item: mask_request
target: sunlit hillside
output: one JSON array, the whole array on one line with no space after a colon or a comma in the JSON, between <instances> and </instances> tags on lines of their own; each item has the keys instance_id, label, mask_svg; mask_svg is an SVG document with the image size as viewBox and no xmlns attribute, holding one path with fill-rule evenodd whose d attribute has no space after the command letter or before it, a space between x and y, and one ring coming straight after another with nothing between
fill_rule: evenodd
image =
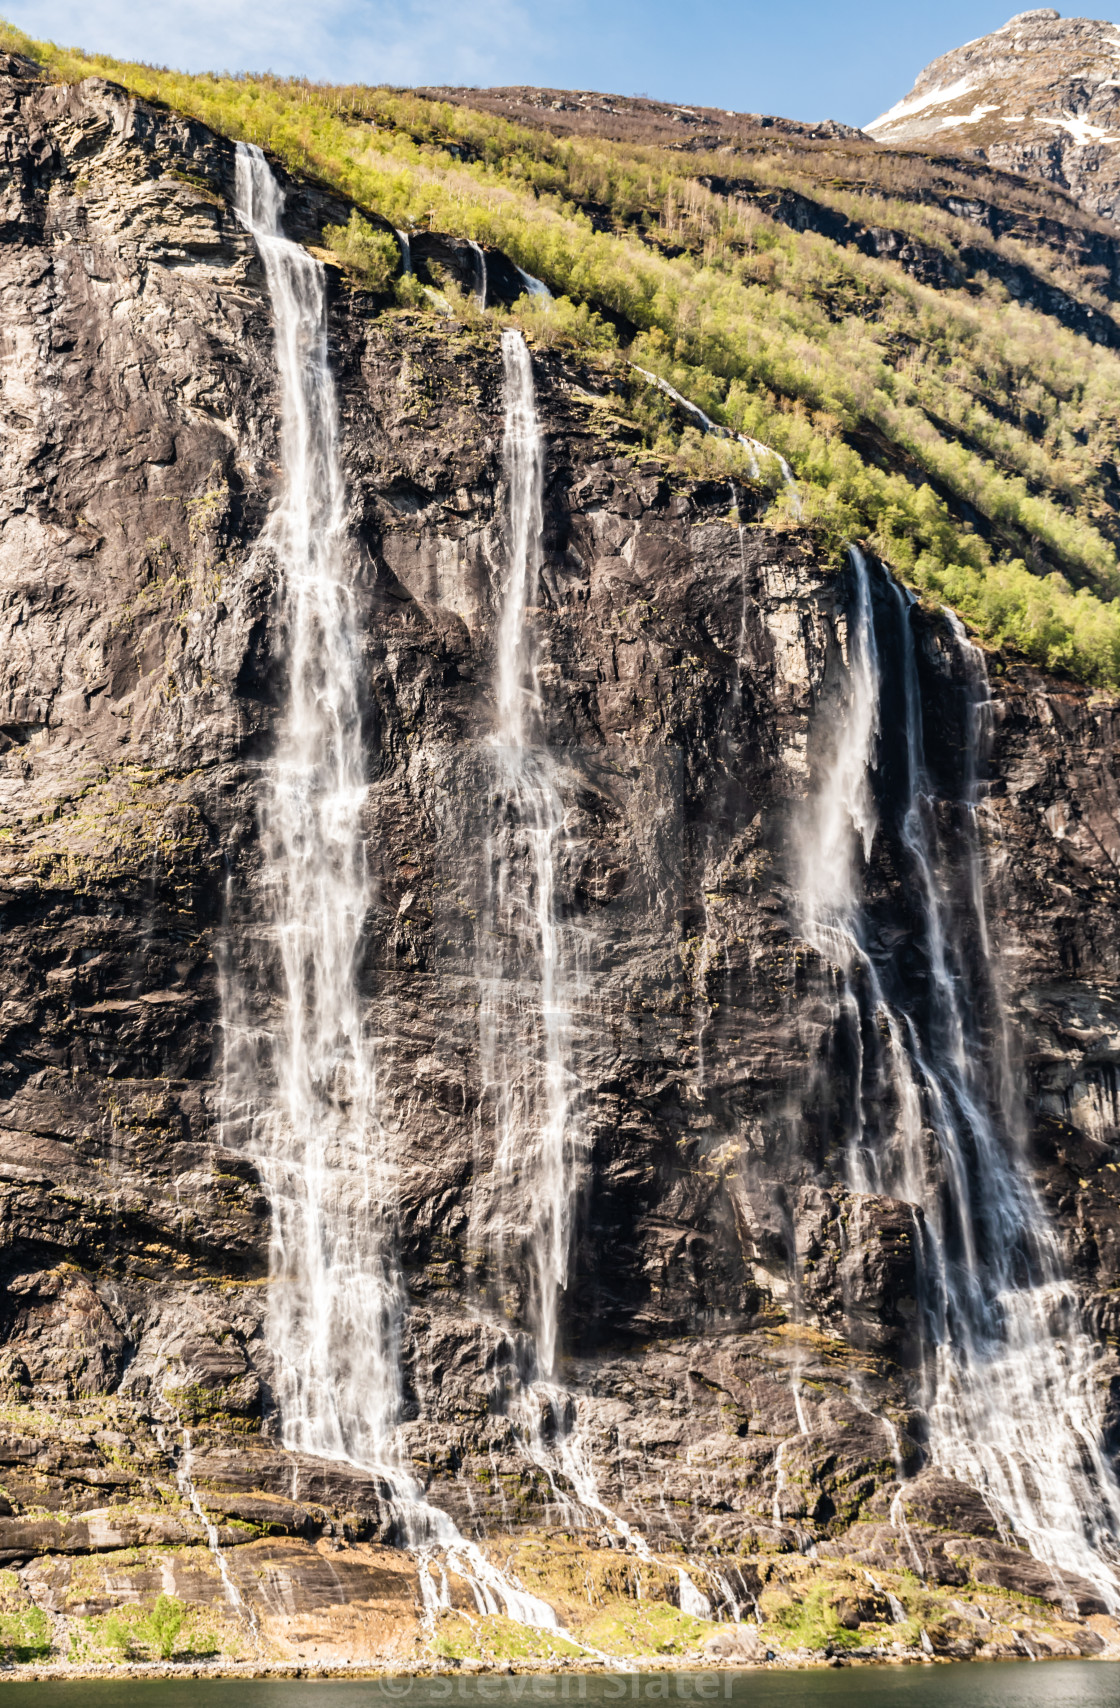
<instances>
[{"instance_id":1,"label":"sunlit hillside","mask_svg":"<svg viewBox=\"0 0 1120 1708\"><path fill-rule=\"evenodd\" d=\"M696 472L772 492L767 525L815 528L833 544L861 537L925 596L954 605L984 638L1103 686L1120 686L1120 479L1114 450L1120 417L1120 292L1113 282L1119 234L1056 190L967 161L883 148L856 134L765 122L749 115L688 115L675 128L652 102L533 102L532 92L485 94L320 86L268 77L191 76L44 45L4 27L0 41L63 80L102 76L261 147L289 169L335 186L360 212L328 236L353 276L380 293L387 313L426 306L413 283L392 290L399 265L387 229L444 231L496 248L546 283L558 302L525 299L513 312L532 337L573 342L615 379L619 410L636 423L650 449ZM706 436L635 368L660 375L718 423L773 447L793 466L800 497L735 439Z\"/></svg>"}]
</instances>

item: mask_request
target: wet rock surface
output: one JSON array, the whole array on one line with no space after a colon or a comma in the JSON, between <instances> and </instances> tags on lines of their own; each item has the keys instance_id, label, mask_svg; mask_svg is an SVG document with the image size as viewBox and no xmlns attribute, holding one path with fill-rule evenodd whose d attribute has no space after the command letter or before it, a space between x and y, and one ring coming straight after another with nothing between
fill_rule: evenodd
<instances>
[{"instance_id":1,"label":"wet rock surface","mask_svg":"<svg viewBox=\"0 0 1120 1708\"><path fill-rule=\"evenodd\" d=\"M345 1649L346 1608L365 1607L368 1652L414 1652L418 1589L376 1478L286 1451L278 1440L266 1333L269 1209L236 1119L221 1117L221 968L235 962L255 1026L275 1025L279 984L259 855L257 803L283 697L271 556L258 543L276 487L278 406L267 296L254 248L230 211L231 145L100 82L48 89L11 62L1 80L0 253L0 919L0 1561L50 1619L89 1619L147 1591L176 1549L187 1551L164 1590L219 1609L227 1596L179 1477L186 1469L261 1622L335 1610L305 1641ZM568 827L556 887L584 955L574 1042L586 1167L563 1315L564 1377L602 1500L667 1555L683 1549L736 1578L744 1607L811 1548L865 1575L913 1573L950 1594L975 1583L1098 1616L1090 1586L1063 1585L999 1533L972 1490L932 1474L923 1454L913 1210L848 1188L828 970L796 933L797 836L823 736L843 694L850 580L804 536L752 527L749 492L736 525L728 489L674 478L641 453L594 371L545 350L534 359L547 448L545 561L533 623L550 744L559 756ZM572 1511L510 1412L527 1319L524 1287L498 1264L493 1149L477 1013L486 856L495 610L504 566L501 365L495 338L349 292L332 273L330 316L362 634L369 760L368 853L377 889L363 950L362 987L399 1182L399 1248L407 1297L402 1455L465 1532L493 1542L573 1531ZM1097 1339L1110 1443L1118 1438L1120 1222L1116 703L996 659L983 824L995 938L1022 1086L1026 1143ZM945 618L929 612L919 625L923 708L938 789L961 798L965 693ZM908 930L898 851L880 839L869 876L880 931ZM602 1594L634 1597L616 1531L585 1516L581 1546L623 1575ZM338 204L292 185L289 231L313 243ZM299 1654L299 1628L273 1623L267 1640ZM142 1584L109 1569L131 1550ZM646 1594L671 1610L676 1576Z\"/></svg>"}]
</instances>

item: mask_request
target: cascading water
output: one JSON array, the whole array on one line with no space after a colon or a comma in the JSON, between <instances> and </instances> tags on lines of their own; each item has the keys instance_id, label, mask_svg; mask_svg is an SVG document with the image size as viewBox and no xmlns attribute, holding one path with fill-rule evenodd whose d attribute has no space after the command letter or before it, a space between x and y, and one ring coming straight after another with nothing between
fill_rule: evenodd
<instances>
[{"instance_id":1,"label":"cascading water","mask_svg":"<svg viewBox=\"0 0 1120 1708\"><path fill-rule=\"evenodd\" d=\"M475 294L478 306L483 309L487 306L488 288L488 271L485 253L479 244L472 240L468 240L476 262L476 272L478 281Z\"/></svg>"},{"instance_id":2,"label":"cascading water","mask_svg":"<svg viewBox=\"0 0 1120 1708\"><path fill-rule=\"evenodd\" d=\"M1103 1452L1091 1343L1080 1327L1076 1294L1063 1275L1056 1239L1027 1172L1007 1068L1006 1029L989 944L977 807L988 690L982 655L951 625L967 692L967 758L961 799L938 804L928 772L910 597L891 580L884 579L883 647L877 639L870 578L861 552L851 549L855 595L848 622L848 693L802 840L801 905L803 933L835 971L837 1026L846 1031L858 1082L847 1141L852 1189L888 1193L922 1209L915 1219L922 1270L930 1455L937 1466L981 1491L1001 1525L1023 1538L1059 1581L1068 1573L1091 1583L1111 1608L1120 1609L1120 1490ZM901 779L891 824L906 864L926 978L921 997L870 928L860 877L878 827L872 773L890 765ZM879 707L889 689L897 708L889 754ZM876 1125L873 1111L893 1110L889 1132ZM882 660L888 656L899 676L888 679Z\"/></svg>"},{"instance_id":3,"label":"cascading water","mask_svg":"<svg viewBox=\"0 0 1120 1708\"><path fill-rule=\"evenodd\" d=\"M272 1268L268 1333L276 1359L276 1395L289 1448L372 1466L384 1464L399 1405L397 1330L402 1296L392 1259L393 1174L377 1115L377 1079L358 994L357 961L369 905L363 814L367 793L358 679L360 653L343 482L337 459L337 409L327 356L324 274L321 264L280 232L281 192L260 150L241 145L237 155L237 208L261 255L272 305L281 391L282 492L263 542L274 551L279 571L278 601L287 675L287 703L262 808L265 875L282 971L282 1018L271 1040L274 1093L252 1112L252 1136L272 1207Z\"/></svg>"},{"instance_id":4,"label":"cascading water","mask_svg":"<svg viewBox=\"0 0 1120 1708\"><path fill-rule=\"evenodd\" d=\"M497 1232L492 1241L503 1290L519 1275L526 1275L530 1350L515 1406L529 1457L544 1473L568 1521L606 1519L638 1553L648 1552L640 1535L601 1502L577 1407L557 1383L561 1303L568 1283L573 1216L587 1157L573 1056L576 1005L586 997L575 936L558 918L556 887L566 823L559 771L542 729L539 674L529 619L542 564L544 446L537 411L530 353L520 333L508 328L502 336L505 401L503 460L508 496L508 552L497 635L494 727L488 752L493 769L486 946L481 959L481 1049L485 1108L494 1132Z\"/></svg>"},{"instance_id":5,"label":"cascading water","mask_svg":"<svg viewBox=\"0 0 1120 1708\"><path fill-rule=\"evenodd\" d=\"M529 1457L544 1473L566 1522L606 1521L639 1557L650 1557L643 1536L601 1500L578 1405L557 1383L561 1302L568 1283L573 1216L587 1156L573 1058L576 1011L587 995L574 934L557 916L557 870L566 826L559 767L542 730L540 680L529 620L542 565L544 451L529 352L521 333L509 328L502 335L505 405L503 463L508 495L507 569L498 625L494 689L496 712L490 750L494 779L491 803L490 873L480 1011L483 1100L494 1130L497 1237L493 1241L503 1292L515 1272L527 1271L531 1356L514 1406ZM680 1568L681 1605L710 1614L710 1603Z\"/></svg>"},{"instance_id":6,"label":"cascading water","mask_svg":"<svg viewBox=\"0 0 1120 1708\"><path fill-rule=\"evenodd\" d=\"M525 293L531 297L535 297L545 301L553 301L552 294L543 281L517 267L515 269L522 283Z\"/></svg>"},{"instance_id":7,"label":"cascading water","mask_svg":"<svg viewBox=\"0 0 1120 1708\"><path fill-rule=\"evenodd\" d=\"M162 1402L175 1420L175 1425L181 1444L178 1452L172 1447L167 1428L161 1423L155 1423L154 1433L161 1448L168 1457L176 1460L176 1482L181 1495L196 1518L205 1536L207 1545L217 1565L227 1603L234 1612L245 1616L254 1635L258 1633L258 1622L254 1611L247 1607L230 1571L228 1557L221 1545L219 1530L204 1507L193 1479L193 1449L189 1431L183 1424L173 1406L163 1397Z\"/></svg>"},{"instance_id":8,"label":"cascading water","mask_svg":"<svg viewBox=\"0 0 1120 1708\"><path fill-rule=\"evenodd\" d=\"M498 628L495 680L496 716L489 752L494 772L489 859L491 885L486 912L487 947L483 954L481 1019L484 1098L494 1129L499 1266L527 1269L533 1382L552 1383L556 1373L560 1301L567 1284L573 1214L584 1150L571 1059L576 976L570 936L556 915L556 883L565 819L556 762L540 729L538 671L528 620L541 569L543 452L529 352L521 335L512 329L501 335L506 406L502 456L508 493L508 560Z\"/></svg>"},{"instance_id":9,"label":"cascading water","mask_svg":"<svg viewBox=\"0 0 1120 1708\"><path fill-rule=\"evenodd\" d=\"M372 1046L362 1019L357 964L370 902L362 826L367 793L359 691L359 633L337 442L337 408L327 355L324 273L320 264L281 232L282 193L259 149L237 145L236 207L262 258L272 306L281 390L282 497L262 543L276 555L288 699L262 808L262 850L282 973L281 1014L267 1063L237 1023L246 1006L236 986L227 991L226 1113L248 1136L270 1200L273 1228L268 1325L284 1444L293 1450L354 1464L378 1481L398 1535L421 1554L420 1586L430 1613L441 1604L428 1564L435 1548L472 1584L480 1611L504 1610L522 1623L558 1629L554 1611L507 1580L423 1495L400 1461L395 1439L400 1397L399 1328L404 1296L394 1257L395 1182L380 1122Z\"/></svg>"},{"instance_id":10,"label":"cascading water","mask_svg":"<svg viewBox=\"0 0 1120 1708\"><path fill-rule=\"evenodd\" d=\"M537 410L530 354L521 333L509 328L502 335L505 405L503 462L508 495L508 551L497 636L494 727L489 750L494 775L489 853L491 883L482 960L481 1045L484 1098L494 1131L497 1237L493 1242L503 1290L515 1275L527 1271L531 1353L514 1406L528 1456L545 1475L566 1523L606 1521L639 1557L650 1558L643 1536L601 1500L579 1406L557 1383L560 1307L568 1283L573 1217L587 1156L573 1058L576 1011L587 995L575 935L557 916L557 871L566 826L560 772L542 728L540 680L529 620L542 565L544 447ZM710 1604L681 1568L681 1605L710 1614Z\"/></svg>"},{"instance_id":11,"label":"cascading water","mask_svg":"<svg viewBox=\"0 0 1120 1708\"><path fill-rule=\"evenodd\" d=\"M745 434L732 434L731 430L715 422L697 405L684 397L676 388L656 374L632 362L631 367L651 384L668 396L694 420L702 432L720 438L733 438L747 450L751 477L758 480L766 460L773 459L777 464L788 495L792 514L799 520L803 514L803 506L796 479L786 459L771 447Z\"/></svg>"}]
</instances>

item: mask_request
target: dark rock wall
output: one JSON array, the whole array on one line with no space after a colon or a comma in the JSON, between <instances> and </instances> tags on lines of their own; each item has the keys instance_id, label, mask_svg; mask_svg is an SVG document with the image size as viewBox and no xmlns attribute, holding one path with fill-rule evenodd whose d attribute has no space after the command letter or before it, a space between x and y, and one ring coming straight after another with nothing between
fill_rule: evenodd
<instances>
[{"instance_id":1,"label":"dark rock wall","mask_svg":"<svg viewBox=\"0 0 1120 1708\"><path fill-rule=\"evenodd\" d=\"M13 1402L62 1405L114 1394L151 1418L168 1383L208 1442L199 1469L223 1513L307 1534L333 1505L381 1525L378 1490L355 1494L343 1474L304 1466L313 1495L290 1499L291 1461L269 1438L269 1359L262 1332L268 1209L235 1127L219 1127L223 955L262 1024L275 1016L276 972L260 886L255 801L283 693L268 552L253 549L276 489L278 404L262 270L230 211L231 145L96 81L68 90L0 79L5 143L0 190L0 809L0 1299L4 1394ZM844 692L848 574L801 535L733 525L727 489L679 482L641 455L592 374L547 351L534 359L548 453L545 566L531 619L569 817L558 904L585 971L574 1044L588 1150L562 1337L605 1497L647 1524L717 1543L882 1529L895 1465L879 1410L896 1420L908 1469L920 1469L913 1222L908 1206L847 1192L839 1144L852 1080L837 1043L827 976L795 933L793 841ZM477 1012L495 605L503 571L501 363L494 338L380 306L331 278L331 325L368 689L369 851L377 887L361 971L400 1192L399 1252L407 1285L405 1439L420 1472L465 1524L502 1527L539 1517L546 1491L502 1414L525 1304L513 1285L502 1320L486 1234L495 1205ZM1116 703L994 660L986 835L993 931L1023 1086L1028 1146L1099 1338L1109 1346L1118 1328ZM920 617L924 717L948 821L964 779L964 683L946 621ZM905 933L909 900L886 832L869 873L879 931ZM291 229L310 241L338 207L292 187ZM784 1460L791 1477L774 1519L776 1442L799 1431L790 1372L810 1425ZM62 1458L35 1486L81 1510ZM955 1523L997 1555L958 1501ZM138 1458L119 1498L143 1487Z\"/></svg>"}]
</instances>

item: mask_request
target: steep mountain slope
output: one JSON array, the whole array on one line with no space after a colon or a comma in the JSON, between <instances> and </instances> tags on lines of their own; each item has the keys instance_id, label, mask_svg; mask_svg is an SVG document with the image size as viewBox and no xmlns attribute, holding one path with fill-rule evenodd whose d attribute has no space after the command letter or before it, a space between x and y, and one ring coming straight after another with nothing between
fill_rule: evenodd
<instances>
[{"instance_id":1,"label":"steep mountain slope","mask_svg":"<svg viewBox=\"0 0 1120 1708\"><path fill-rule=\"evenodd\" d=\"M1058 192L988 168L887 152L857 137L816 139L806 128L740 118L709 149L665 148L549 129L551 104L529 126L468 107L465 93L445 103L380 89L321 90L271 79L191 78L23 44L59 77L113 74L142 96L167 102L335 187L386 229L450 234L507 256L559 295L604 315L612 332L557 314L528 316L541 336L624 348L612 362L616 394L651 446L682 453L688 468L777 493L774 517L789 513L774 460L757 471L749 449L698 443L665 401L652 396L631 363L669 381L718 423L774 447L801 483L800 512L833 546L863 536L912 584L960 609L985 636L1106 686L1120 680L1120 621L1117 610L1120 481L1114 461L1119 333L1115 232Z\"/></svg>"},{"instance_id":2,"label":"steep mountain slope","mask_svg":"<svg viewBox=\"0 0 1120 1708\"><path fill-rule=\"evenodd\" d=\"M1113 694L994 653L985 664L944 611L838 547L842 528L868 519L920 582L952 584L1045 657L1073 644L1054 613L1087 612L1105 639L1068 655L1086 675L1112 681L1114 347L1061 324L1072 303L1111 324L1110 238L1068 200L985 169L935 162L879 224L882 152L859 140L747 126L730 154L624 153L389 92L324 93L270 83L182 80L164 106L95 75L73 84L50 54L2 63L0 466L0 1032L1 1640L11 1658L155 1655L160 1591L186 1608L179 1654L286 1663L677 1656L742 1664L767 1654L945 1655L1110 1652L1120 1637L1101 1583L1035 1553L931 1447L929 1232L940 1216L893 1167L899 1132L927 1159L945 1130L935 1063L904 1077L886 1041L901 1012L925 1044L945 1014L929 894L936 890L988 1113L1053 1229L1093 1442L1114 1457L1118 1432L1118 708ZM353 972L392 1172L400 1399L396 1465L523 1586L551 1601L574 1639L504 1621L469 1583L403 1551L390 1475L285 1445L269 1288L275 1203L230 1090L229 1036L288 1037L265 793L286 717L291 662L273 517L286 475L274 318L261 244L237 217L236 132L271 141L287 235L327 259L324 281L364 766L356 791L370 887ZM572 965L564 1072L578 1088L578 1185L552 1393L532 1382L534 1288L500 1155L494 1064L481 1016L497 955L510 1014L533 1014L535 925L495 915L503 831L535 883L516 806L494 785L496 672L510 560L509 386L500 335L523 331L544 447L538 573L522 615L539 744L562 809L548 837L553 935ZM966 262L976 225L946 212L943 277L904 221L971 185L1016 234L987 251L1031 280L1038 304L1013 307ZM853 958L807 894L839 800ZM796 490L759 448L697 431L690 411L634 374L632 359L791 458ZM579 301L526 301L515 262ZM410 219L408 276L389 229ZM863 746L852 732L863 659Z\"/></svg>"},{"instance_id":3,"label":"steep mountain slope","mask_svg":"<svg viewBox=\"0 0 1120 1708\"><path fill-rule=\"evenodd\" d=\"M1120 28L1112 23L1060 16L1052 7L1021 12L999 30L940 57L920 74L911 93L866 128L870 135L891 146L935 146L938 151L978 155L996 165L1062 186L1086 209L1111 221L1120 218Z\"/></svg>"}]
</instances>

